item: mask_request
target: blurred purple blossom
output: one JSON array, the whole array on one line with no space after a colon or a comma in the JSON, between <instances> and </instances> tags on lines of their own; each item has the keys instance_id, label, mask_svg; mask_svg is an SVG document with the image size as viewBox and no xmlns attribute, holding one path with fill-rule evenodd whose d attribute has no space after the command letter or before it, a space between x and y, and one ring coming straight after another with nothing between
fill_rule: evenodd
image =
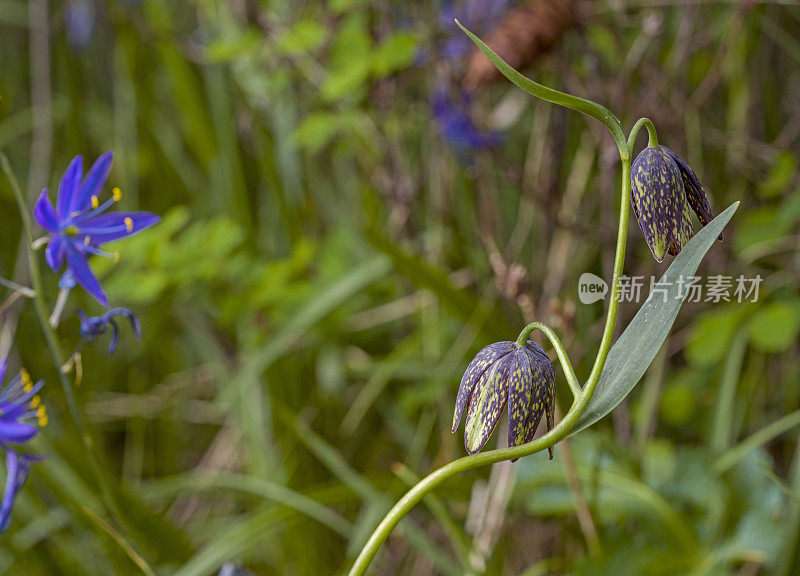
<instances>
[{"instance_id":1,"label":"blurred purple blossom","mask_svg":"<svg viewBox=\"0 0 800 576\"><path fill-rule=\"evenodd\" d=\"M470 106L472 98L471 94L462 91L455 98L445 87L439 87L434 95L433 104L433 115L438 125L439 131L443 138L452 146L463 151L485 149L497 146L503 142L503 137L501 133L482 130L475 123L471 115Z\"/></svg>"},{"instance_id":2,"label":"blurred purple blossom","mask_svg":"<svg viewBox=\"0 0 800 576\"><path fill-rule=\"evenodd\" d=\"M488 31L497 23L512 3L512 0L468 0L458 1L446 0L439 14L438 22L439 26L446 34L446 40L440 54L447 60L457 60L463 58L471 51L474 46L467 36L456 26L454 20L457 19L468 28L479 35Z\"/></svg>"},{"instance_id":3,"label":"blurred purple blossom","mask_svg":"<svg viewBox=\"0 0 800 576\"><path fill-rule=\"evenodd\" d=\"M73 46L79 48L86 46L90 41L94 32L96 20L95 8L91 0L68 0L64 8L64 20L66 27L66 33L68 42Z\"/></svg>"}]
</instances>

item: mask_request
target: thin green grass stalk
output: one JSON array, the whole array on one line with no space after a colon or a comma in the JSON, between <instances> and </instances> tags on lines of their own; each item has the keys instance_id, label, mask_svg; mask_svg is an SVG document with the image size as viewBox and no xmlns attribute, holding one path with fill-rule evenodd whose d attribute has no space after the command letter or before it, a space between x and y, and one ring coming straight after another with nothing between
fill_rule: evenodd
<instances>
[{"instance_id":1,"label":"thin green grass stalk","mask_svg":"<svg viewBox=\"0 0 800 576\"><path fill-rule=\"evenodd\" d=\"M797 426L800 426L800 410L796 410L771 423L760 430L754 433L740 443L730 449L719 457L713 464L714 470L717 474L722 474L734 466L751 451Z\"/></svg>"},{"instance_id":2,"label":"thin green grass stalk","mask_svg":"<svg viewBox=\"0 0 800 576\"><path fill-rule=\"evenodd\" d=\"M749 337L745 330L739 330L733 340L725 362L717 399L715 403L715 407L710 438L710 446L716 453L720 453L728 449L733 439L734 421L734 413L737 385L739 381L745 350Z\"/></svg>"},{"instance_id":3,"label":"thin green grass stalk","mask_svg":"<svg viewBox=\"0 0 800 576\"><path fill-rule=\"evenodd\" d=\"M648 376L644 386L644 390L641 404L640 417L635 429L633 446L640 460L643 458L650 436L654 433L664 377L669 341L669 337L665 342L648 370Z\"/></svg>"},{"instance_id":4,"label":"thin green grass stalk","mask_svg":"<svg viewBox=\"0 0 800 576\"><path fill-rule=\"evenodd\" d=\"M65 358L56 334L49 322L43 295L43 284L41 278L39 263L31 246L34 240L32 219L15 175L5 154L0 151L0 166L10 185L16 200L22 221L32 287L35 293L33 301L37 317L60 381L72 419L86 449L92 470L109 511L120 526L128 532L123 515L110 486L109 481L100 465L95 446L81 409L76 400L72 384L63 369ZM137 566L144 567L143 572L149 576L155 576L155 573L145 561L142 566L137 561ZM136 550L127 540L125 549Z\"/></svg>"},{"instance_id":5,"label":"thin green grass stalk","mask_svg":"<svg viewBox=\"0 0 800 576\"><path fill-rule=\"evenodd\" d=\"M212 475L208 474L193 473L159 480L157 488L145 489L145 493L161 497L172 495L186 490L194 494L200 491L206 491L237 492L254 495L281 505L318 522L345 538L349 538L352 533L353 527L349 521L334 510L303 494L277 483L257 477L240 474L216 472Z\"/></svg>"}]
</instances>

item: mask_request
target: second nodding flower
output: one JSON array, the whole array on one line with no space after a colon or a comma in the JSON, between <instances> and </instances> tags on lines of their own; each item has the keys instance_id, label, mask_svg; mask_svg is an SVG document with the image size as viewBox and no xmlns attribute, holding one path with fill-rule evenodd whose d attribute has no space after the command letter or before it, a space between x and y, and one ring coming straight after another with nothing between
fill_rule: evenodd
<instances>
[{"instance_id":1,"label":"second nodding flower","mask_svg":"<svg viewBox=\"0 0 800 576\"><path fill-rule=\"evenodd\" d=\"M635 159L631 168L631 203L650 250L657 261L662 262L666 253L676 256L694 235L692 211L697 215L702 227L714 218L705 189L697 176L683 159L667 147L662 145L654 147L648 146Z\"/></svg>"},{"instance_id":2,"label":"second nodding flower","mask_svg":"<svg viewBox=\"0 0 800 576\"><path fill-rule=\"evenodd\" d=\"M475 454L483 448L494 430L507 404L509 420L508 447L529 443L533 438L541 418L545 413L548 431L553 428L555 407L555 368L542 348L536 342L528 341L524 347L516 342L504 341L489 345L480 351L469 365L461 381L457 397L452 432L456 430L463 414L467 410L465 430L465 446L468 454ZM549 450L552 459L552 446Z\"/></svg>"}]
</instances>

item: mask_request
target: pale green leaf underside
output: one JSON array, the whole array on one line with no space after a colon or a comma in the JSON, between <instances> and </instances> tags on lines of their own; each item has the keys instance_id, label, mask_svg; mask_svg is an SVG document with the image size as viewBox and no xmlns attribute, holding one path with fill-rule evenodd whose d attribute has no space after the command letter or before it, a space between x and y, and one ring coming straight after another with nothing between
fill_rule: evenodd
<instances>
[{"instance_id":1,"label":"pale green leaf underside","mask_svg":"<svg viewBox=\"0 0 800 576\"><path fill-rule=\"evenodd\" d=\"M680 252L659 282L666 290L666 302L661 291L646 301L611 349L593 395L585 411L578 421L572 433L577 432L593 424L609 413L626 397L642 377L669 333L685 297L678 297L679 285L676 280L682 276L687 279L695 274L700 263L738 207L739 201L730 206L696 234Z\"/></svg>"}]
</instances>

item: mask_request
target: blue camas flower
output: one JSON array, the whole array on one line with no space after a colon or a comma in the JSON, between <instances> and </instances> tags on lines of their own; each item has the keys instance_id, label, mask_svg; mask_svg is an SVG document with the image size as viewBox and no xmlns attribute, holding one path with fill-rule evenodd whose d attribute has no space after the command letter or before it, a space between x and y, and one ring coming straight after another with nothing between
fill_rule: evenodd
<instances>
[{"instance_id":1,"label":"blue camas flower","mask_svg":"<svg viewBox=\"0 0 800 576\"><path fill-rule=\"evenodd\" d=\"M15 444L22 444L31 440L47 422L46 410L38 393L43 385L43 381L33 383L26 371L23 370L6 385L0 385L0 445ZM4 379L7 362L5 358L0 365L0 383Z\"/></svg>"},{"instance_id":2,"label":"blue camas flower","mask_svg":"<svg viewBox=\"0 0 800 576\"><path fill-rule=\"evenodd\" d=\"M15 498L25 482L31 463L41 458L18 453L12 445L24 444L34 438L47 423L47 414L38 392L43 385L43 380L34 384L24 370L7 384L3 385L7 363L6 358L0 364L0 444L6 452L6 462L7 478L0 508L0 532L4 531L9 525Z\"/></svg>"},{"instance_id":3,"label":"blue camas flower","mask_svg":"<svg viewBox=\"0 0 800 576\"><path fill-rule=\"evenodd\" d=\"M631 168L631 203L650 250L657 261L661 262L667 253L675 257L694 235L691 211L697 215L702 227L714 218L704 187L697 176L684 160L667 147L661 145L656 147L646 147L635 159Z\"/></svg>"},{"instance_id":4,"label":"blue camas flower","mask_svg":"<svg viewBox=\"0 0 800 576\"><path fill-rule=\"evenodd\" d=\"M82 48L89 44L92 38L95 29L96 21L95 9L91 0L69 0L63 9L64 21L66 25L66 33L69 43L76 48Z\"/></svg>"},{"instance_id":5,"label":"blue camas flower","mask_svg":"<svg viewBox=\"0 0 800 576\"><path fill-rule=\"evenodd\" d=\"M25 454L20 454L11 449L7 449L6 454L6 463L7 477L2 500L0 503L0 532L5 531L10 524L15 498L23 486L28 475L31 463L40 460L42 458Z\"/></svg>"},{"instance_id":6,"label":"blue camas flower","mask_svg":"<svg viewBox=\"0 0 800 576\"><path fill-rule=\"evenodd\" d=\"M60 181L56 209L48 198L47 188L43 190L35 206L34 215L39 225L51 234L46 252L46 262L56 272L66 260L67 268L59 283L62 288L70 289L79 284L107 308L108 301L100 283L88 265L88 256L95 254L113 258L117 256L99 249L103 244L127 237L159 222L159 217L149 212L124 212L108 214L104 212L121 198L120 188L114 188L111 197L101 204L99 196L109 174L113 155L110 151L99 157L84 178L82 156L75 156Z\"/></svg>"},{"instance_id":7,"label":"blue camas flower","mask_svg":"<svg viewBox=\"0 0 800 576\"><path fill-rule=\"evenodd\" d=\"M485 33L500 20L512 3L510 0L467 0L459 2L448 1L444 2L438 18L439 27L446 33L446 41L441 51L441 55L446 61L456 62L461 60L469 54L475 47L471 40L454 26L454 20L458 19L470 29L479 34Z\"/></svg>"},{"instance_id":8,"label":"blue camas flower","mask_svg":"<svg viewBox=\"0 0 800 576\"><path fill-rule=\"evenodd\" d=\"M218 576L253 576L253 573L251 571L236 564L230 562L223 565L220 569Z\"/></svg>"},{"instance_id":9,"label":"blue camas flower","mask_svg":"<svg viewBox=\"0 0 800 576\"><path fill-rule=\"evenodd\" d=\"M517 446L532 441L542 415L546 414L548 432L553 427L555 406L555 368L541 347L533 341L528 341L525 347L514 342L504 341L487 346L479 352L469 365L462 378L457 396L452 432L456 430L466 408L467 414L465 429L465 446L468 454L475 454L483 448L495 428L506 405L509 418L508 447ZM549 450L552 459L552 446Z\"/></svg>"},{"instance_id":10,"label":"blue camas flower","mask_svg":"<svg viewBox=\"0 0 800 576\"><path fill-rule=\"evenodd\" d=\"M112 334L108 349L108 354L113 354L118 344L119 330L117 323L112 319L116 316L123 316L128 319L137 338L141 337L141 325L137 317L131 310L124 308L112 308L103 315L95 317L89 317L87 313L81 309L77 310L80 320L80 332L84 340L89 341L96 337L105 333L110 325L112 330Z\"/></svg>"},{"instance_id":11,"label":"blue camas flower","mask_svg":"<svg viewBox=\"0 0 800 576\"><path fill-rule=\"evenodd\" d=\"M459 99L452 98L446 89L438 88L434 96L433 107L433 115L438 125L440 134L449 144L462 151L485 149L495 147L503 142L502 134L495 132L484 131L477 126L472 117L470 109L471 95L462 92Z\"/></svg>"}]
</instances>

